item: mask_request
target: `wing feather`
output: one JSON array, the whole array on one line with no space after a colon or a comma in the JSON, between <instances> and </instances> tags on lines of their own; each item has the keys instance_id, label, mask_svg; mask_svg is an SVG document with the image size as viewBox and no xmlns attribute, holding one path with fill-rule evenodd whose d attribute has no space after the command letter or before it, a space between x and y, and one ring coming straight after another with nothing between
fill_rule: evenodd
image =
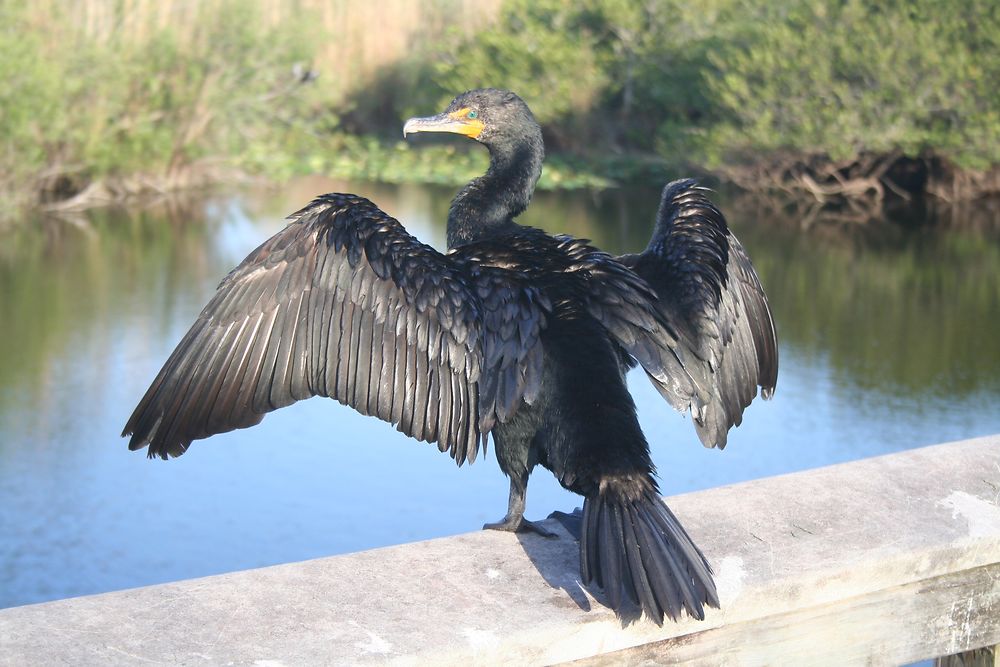
<instances>
[{"instance_id":1,"label":"wing feather","mask_svg":"<svg viewBox=\"0 0 1000 667\"><path fill-rule=\"evenodd\" d=\"M639 359L661 394L678 410L691 409L698 434L705 446L725 447L728 430L741 422L743 410L752 402L759 386L764 399L772 395L777 381L778 359L777 341L771 313L761 283L743 247L729 229L724 217L692 179L671 182L664 189L652 239L644 253L618 258L656 290L659 314L674 337L664 364L654 360L651 366ZM687 379L678 383L674 361L679 362Z\"/></svg>"},{"instance_id":2,"label":"wing feather","mask_svg":"<svg viewBox=\"0 0 1000 667\"><path fill-rule=\"evenodd\" d=\"M238 392L232 389L241 386L236 379L245 356L247 360L247 373L251 378L251 383L255 383L260 374L266 349L266 338L275 313L261 313L256 314L251 321L250 326L242 332L241 337L227 347L224 343L219 349L226 357L222 372L217 374L215 383L208 390L210 409L204 420L206 434L220 432L227 426L232 409L232 401Z\"/></svg>"},{"instance_id":3,"label":"wing feather","mask_svg":"<svg viewBox=\"0 0 1000 667\"><path fill-rule=\"evenodd\" d=\"M258 423L266 413L314 395L327 396L395 424L399 430L418 439L438 442L459 464L475 458L480 437L499 419L510 418L528 390L536 391L542 361L538 332L544 327L547 305L536 289L517 271L482 267L468 257L446 256L412 238L399 224L368 201L352 195L331 194L319 198L293 216L289 225L254 251L228 275L155 378L126 425L123 435L131 436L130 449L149 447L149 456L180 456L193 440ZM480 401L481 381L499 377L503 392Z\"/></svg>"},{"instance_id":4,"label":"wing feather","mask_svg":"<svg viewBox=\"0 0 1000 667\"><path fill-rule=\"evenodd\" d=\"M224 370L209 382L203 385L191 418L194 423L207 423L209 419L224 378L226 373L232 364L233 348L243 346L247 347L253 333L254 325L257 318L252 319L248 317L241 322L233 322L228 325L214 349L213 357L206 363L210 366L218 367Z\"/></svg>"}]
</instances>

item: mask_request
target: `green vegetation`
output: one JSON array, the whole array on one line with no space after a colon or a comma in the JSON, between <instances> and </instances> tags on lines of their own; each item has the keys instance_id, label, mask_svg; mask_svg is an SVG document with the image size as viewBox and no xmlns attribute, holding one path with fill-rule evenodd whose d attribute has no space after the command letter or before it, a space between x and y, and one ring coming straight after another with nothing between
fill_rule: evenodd
<instances>
[{"instance_id":1,"label":"green vegetation","mask_svg":"<svg viewBox=\"0 0 1000 667\"><path fill-rule=\"evenodd\" d=\"M1000 162L1000 32L1000 9L993 0L892 0L882 3L846 1L674 0L652 3L635 0L509 0L495 26L446 49L448 55L428 78L442 90L501 83L526 93L559 149L645 151L652 145L664 162L717 171L751 188L762 185L803 189L817 196L874 194L879 200L887 192L938 190L953 183L957 172L994 172L964 179L965 197L1000 190L995 168Z\"/></svg>"},{"instance_id":2,"label":"green vegetation","mask_svg":"<svg viewBox=\"0 0 1000 667\"><path fill-rule=\"evenodd\" d=\"M281 178L304 172L395 181L460 182L482 168L483 155L454 145L412 148L398 139L401 118L438 110L458 91L485 85L512 88L528 100L545 129L550 155L541 187L603 186L615 181L660 180L673 169L714 170L745 185L799 186L817 196L891 191L938 191L961 175L969 196L1000 189L1000 10L993 0L836 1L690 0L514 0L483 2L428 0L376 8L357 2L207 0L200 3L151 2L147 0L65 3L0 0L0 137L0 197L20 203L63 201L100 182L114 194L150 187L160 189L222 179L235 170Z\"/></svg>"},{"instance_id":3,"label":"green vegetation","mask_svg":"<svg viewBox=\"0 0 1000 667\"><path fill-rule=\"evenodd\" d=\"M296 83L289 72L292 63L310 59L310 51L303 46L304 27L290 22L267 28L256 16L250 4L228 1L196 5L183 28L170 23L149 32L147 39L135 40L122 23L92 35L82 30L68 13L41 11L30 3L8 2L0 6L0 92L4 146L0 159L9 195L33 189L43 200L65 197L102 178L147 175L169 184L170 179L183 179L188 169L199 161L243 153L247 146L278 148L294 123L272 99L292 91Z\"/></svg>"},{"instance_id":4,"label":"green vegetation","mask_svg":"<svg viewBox=\"0 0 1000 667\"><path fill-rule=\"evenodd\" d=\"M1000 162L1000 50L1000 11L994 1L966 0L944 3L929 0L894 0L878 3L851 0L825 3L792 3L781 11L770 5L709 59L722 75L708 82L712 98L717 101L719 119L705 134L705 152L717 163L722 145L742 152L787 150L826 154L837 160L852 158L862 151L887 153L895 150L914 157L929 149L963 167L984 169Z\"/></svg>"}]
</instances>

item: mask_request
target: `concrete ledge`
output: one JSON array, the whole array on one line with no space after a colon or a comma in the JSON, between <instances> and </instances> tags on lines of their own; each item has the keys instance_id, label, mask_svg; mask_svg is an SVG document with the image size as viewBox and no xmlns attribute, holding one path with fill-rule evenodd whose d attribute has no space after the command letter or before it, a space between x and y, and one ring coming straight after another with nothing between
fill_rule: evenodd
<instances>
[{"instance_id":1,"label":"concrete ledge","mask_svg":"<svg viewBox=\"0 0 1000 667\"><path fill-rule=\"evenodd\" d=\"M687 620L660 628L643 620L624 629L611 613L579 587L577 544L568 536L554 540L481 531L450 538L134 590L0 610L0 664L116 664L243 665L549 663L578 660L591 663L806 664L897 664L1000 643L1000 436L991 436L674 497L667 500L714 566L723 607L701 622Z\"/></svg>"}]
</instances>

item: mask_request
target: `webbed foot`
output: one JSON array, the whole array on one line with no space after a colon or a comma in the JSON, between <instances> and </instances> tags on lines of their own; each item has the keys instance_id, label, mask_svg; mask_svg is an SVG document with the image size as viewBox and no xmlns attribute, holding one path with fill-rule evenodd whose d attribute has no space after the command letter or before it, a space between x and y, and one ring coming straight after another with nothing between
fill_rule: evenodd
<instances>
[{"instance_id":1,"label":"webbed foot","mask_svg":"<svg viewBox=\"0 0 1000 667\"><path fill-rule=\"evenodd\" d=\"M495 530L520 533L524 533L533 532L543 537L552 539L560 536L556 533L551 531L541 526L540 522L533 522L526 519L521 515L512 516L508 514L501 522L489 523L483 525L484 530Z\"/></svg>"}]
</instances>

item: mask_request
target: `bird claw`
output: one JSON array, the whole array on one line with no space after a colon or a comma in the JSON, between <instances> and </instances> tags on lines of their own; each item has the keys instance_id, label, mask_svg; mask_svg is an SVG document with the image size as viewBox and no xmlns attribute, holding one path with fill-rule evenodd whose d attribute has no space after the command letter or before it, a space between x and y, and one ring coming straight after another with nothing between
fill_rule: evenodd
<instances>
[{"instance_id":1,"label":"bird claw","mask_svg":"<svg viewBox=\"0 0 1000 667\"><path fill-rule=\"evenodd\" d=\"M549 539L559 538L559 534L542 527L539 522L533 522L520 517L515 517L507 516L502 521L493 523L486 523L483 527L484 530L495 530L508 532L523 533L532 532Z\"/></svg>"}]
</instances>

